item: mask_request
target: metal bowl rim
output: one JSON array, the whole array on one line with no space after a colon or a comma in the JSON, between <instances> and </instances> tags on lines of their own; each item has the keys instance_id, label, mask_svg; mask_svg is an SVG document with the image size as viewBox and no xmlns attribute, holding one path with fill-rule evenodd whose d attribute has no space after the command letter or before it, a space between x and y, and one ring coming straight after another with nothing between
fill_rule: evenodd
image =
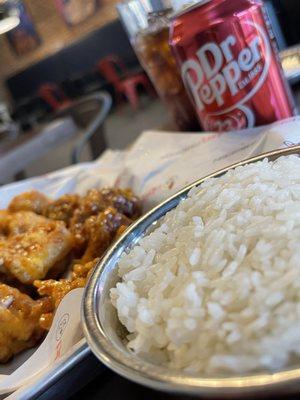
<instances>
[{"instance_id":1,"label":"metal bowl rim","mask_svg":"<svg viewBox=\"0 0 300 400\"><path fill-rule=\"evenodd\" d=\"M112 344L102 328L97 309L100 295L99 290L100 279L105 268L116 253L122 251L129 245L131 236L144 224L151 225L154 221L159 219L186 197L188 193L193 187L198 186L207 179L219 177L231 169L268 158L274 160L280 157L295 154L300 155L300 145L273 151L247 159L229 166L198 180L187 186L148 212L138 220L112 245L103 258L96 266L86 287L82 305L82 319L84 335L93 353L108 367L122 376L130 380L155 389L180 393L199 394L210 396L219 394L222 388L222 394L233 395L260 392L264 393L276 390L281 390L294 383L300 383L300 368L271 373L259 374L244 376L236 376L228 378L200 378L182 374L178 371L174 371L164 367L160 367L140 359L128 351L126 357ZM169 206L174 201L176 205L162 212L159 218L152 218ZM131 365L134 359L134 366Z\"/></svg>"}]
</instances>

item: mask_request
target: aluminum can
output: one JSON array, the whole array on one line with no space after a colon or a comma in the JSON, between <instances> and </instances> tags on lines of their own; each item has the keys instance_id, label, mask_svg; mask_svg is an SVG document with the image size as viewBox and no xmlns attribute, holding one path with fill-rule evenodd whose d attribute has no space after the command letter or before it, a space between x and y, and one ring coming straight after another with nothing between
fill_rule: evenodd
<instances>
[{"instance_id":1,"label":"aluminum can","mask_svg":"<svg viewBox=\"0 0 300 400\"><path fill-rule=\"evenodd\" d=\"M196 109L199 120L204 130L209 131L229 131L263 125L295 115L295 107L288 84L284 76L278 54L276 42L271 25L261 0L202 0L178 13L173 18L170 31L170 44L182 76L183 81Z\"/></svg>"}]
</instances>

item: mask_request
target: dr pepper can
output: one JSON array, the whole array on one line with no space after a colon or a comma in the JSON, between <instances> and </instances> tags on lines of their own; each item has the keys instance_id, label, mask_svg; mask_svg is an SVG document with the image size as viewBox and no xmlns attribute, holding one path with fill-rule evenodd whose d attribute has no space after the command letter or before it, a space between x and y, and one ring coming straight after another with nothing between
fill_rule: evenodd
<instances>
[{"instance_id":1,"label":"dr pepper can","mask_svg":"<svg viewBox=\"0 0 300 400\"><path fill-rule=\"evenodd\" d=\"M200 1L178 13L173 18L170 34L170 44L179 67L185 86L191 97L201 124L204 130L211 131L222 131L237 130L267 124L296 115L292 97L281 66L277 51L277 46L268 17L261 0L205 0Z\"/></svg>"}]
</instances>

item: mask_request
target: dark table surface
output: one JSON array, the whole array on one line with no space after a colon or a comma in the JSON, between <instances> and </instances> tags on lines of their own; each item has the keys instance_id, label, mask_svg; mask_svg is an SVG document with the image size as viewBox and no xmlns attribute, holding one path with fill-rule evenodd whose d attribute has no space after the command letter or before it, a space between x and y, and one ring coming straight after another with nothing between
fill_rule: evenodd
<instances>
[{"instance_id":1,"label":"dark table surface","mask_svg":"<svg viewBox=\"0 0 300 400\"><path fill-rule=\"evenodd\" d=\"M161 392L147 388L129 381L108 370L102 371L99 370L99 374L87 385L70 397L70 400L80 400L84 399L93 400L159 400L192 400L207 399L204 397L192 397L184 395ZM259 398L263 400L300 400L300 395L292 395L284 396L280 395L271 397L266 395ZM247 397L247 400L257 399L257 395L256 397ZM226 397L219 396L218 400L225 400ZM226 400L231 400L232 398L227 396Z\"/></svg>"}]
</instances>

